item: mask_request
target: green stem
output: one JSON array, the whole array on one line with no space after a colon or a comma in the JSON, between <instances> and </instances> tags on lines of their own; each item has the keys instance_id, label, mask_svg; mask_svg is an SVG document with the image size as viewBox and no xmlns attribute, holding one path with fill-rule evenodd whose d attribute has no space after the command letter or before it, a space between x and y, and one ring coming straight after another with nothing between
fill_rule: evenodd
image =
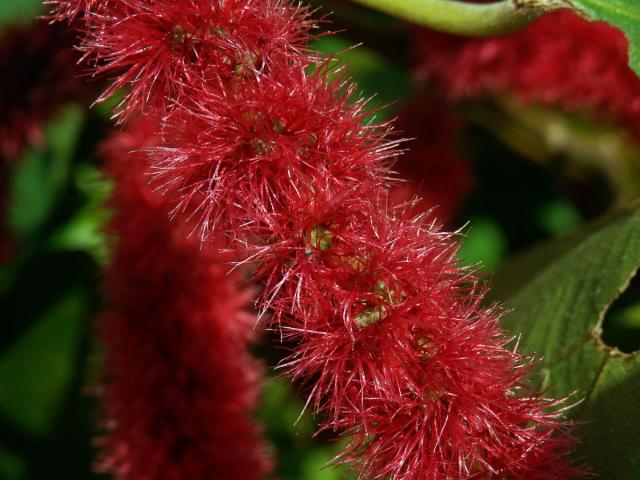
<instances>
[{"instance_id":1,"label":"green stem","mask_svg":"<svg viewBox=\"0 0 640 480\"><path fill-rule=\"evenodd\" d=\"M502 0L492 3L479 4L456 0L352 0L358 3L374 8L402 19L438 30L455 34L478 37L499 35L515 31L527 25L540 16L544 12L557 8L561 2L554 0Z\"/></svg>"}]
</instances>

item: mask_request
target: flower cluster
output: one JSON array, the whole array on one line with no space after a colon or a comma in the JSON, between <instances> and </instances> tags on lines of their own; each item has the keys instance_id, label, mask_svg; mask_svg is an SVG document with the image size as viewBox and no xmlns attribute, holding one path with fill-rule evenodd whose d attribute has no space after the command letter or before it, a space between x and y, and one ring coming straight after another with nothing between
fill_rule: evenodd
<instances>
[{"instance_id":1,"label":"flower cluster","mask_svg":"<svg viewBox=\"0 0 640 480\"><path fill-rule=\"evenodd\" d=\"M455 100L489 97L509 93L525 101L533 101L557 107L569 112L587 113L601 119L627 127L636 137L640 138L640 80L628 65L628 43L622 32L604 23L586 21L569 10L561 10L545 15L526 29L506 36L483 39L468 39L426 30L418 31L416 52L420 76L434 81L446 95Z\"/></svg>"},{"instance_id":2,"label":"flower cluster","mask_svg":"<svg viewBox=\"0 0 640 480\"><path fill-rule=\"evenodd\" d=\"M350 439L341 459L358 465L362 477L404 479L462 479L561 480L577 473L566 457L572 441L561 418L563 400L548 400L529 390L524 378L532 362L516 353L498 324L500 309L481 306L484 291L470 271L457 265L455 236L440 230L430 218L412 215L413 205L394 205L388 194L392 163L398 152L389 124L367 124L367 102L352 97L355 87L345 75L303 48L313 26L305 10L282 0L113 0L87 18L85 48L99 70L117 75L113 89L129 86L120 110L120 119L141 110L162 120L159 142L142 150L155 190L162 192L175 220L186 223L201 239L212 243L221 232L239 263L254 263L255 277L265 285L257 300L262 312L271 312L270 325L296 347L282 366L308 386L309 405L324 418L322 429L344 433ZM166 257L166 253L148 249L143 258Z\"/></svg>"},{"instance_id":3,"label":"flower cluster","mask_svg":"<svg viewBox=\"0 0 640 480\"><path fill-rule=\"evenodd\" d=\"M169 222L165 202L148 188L145 179L145 161L139 154L129 154L130 150L154 141L157 125L147 119L132 123L129 130L115 135L105 146L107 170L116 181L111 204L115 212L109 227L114 239L112 263L106 273L106 293L110 306L100 321L101 335L106 345L104 402L106 435L100 440L103 456L99 465L101 470L111 472L116 479L159 480L209 479L262 479L271 467L259 431L250 415L257 401L261 368L246 351L256 319L246 310L251 291L239 288L237 275L229 275L221 257L213 245L202 247L196 239L188 239L178 222Z\"/></svg>"},{"instance_id":4,"label":"flower cluster","mask_svg":"<svg viewBox=\"0 0 640 480\"><path fill-rule=\"evenodd\" d=\"M344 457L359 464L364 477L418 479L467 478L568 479L573 469L560 458L569 440L561 435L556 402L544 400L523 390L527 361L512 351L497 324L499 312L481 307L482 290L475 287L473 274L457 266L455 240L425 220L408 215L404 208L388 205L385 187L394 143L387 140L387 126L363 126L363 103L350 103L347 85L328 81L322 72L309 76L302 66L231 92L212 89L196 96L198 102L183 112L183 123L173 123L166 137L173 143L149 148L154 179L174 206L174 214L192 219L206 238L211 231L224 230L247 260L257 262L256 277L266 284L258 303L273 313L272 325L298 347L284 365L292 376L309 382L309 403L327 419L322 428L350 433L351 440Z\"/></svg>"}]
</instances>

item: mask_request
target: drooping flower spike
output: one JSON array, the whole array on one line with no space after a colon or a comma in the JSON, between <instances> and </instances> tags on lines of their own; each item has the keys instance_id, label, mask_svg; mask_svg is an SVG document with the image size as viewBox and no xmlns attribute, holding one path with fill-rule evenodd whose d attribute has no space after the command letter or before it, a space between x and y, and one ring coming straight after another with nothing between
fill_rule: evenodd
<instances>
[{"instance_id":1,"label":"drooping flower spike","mask_svg":"<svg viewBox=\"0 0 640 480\"><path fill-rule=\"evenodd\" d=\"M563 433L560 402L546 400L528 391L523 381L530 361L513 352L497 323L499 311L481 307L482 289L474 286L474 275L457 265L455 240L424 219L411 217L401 208L389 207L385 188L388 163L394 144L386 139L386 127L362 126L362 104L350 104L342 83L332 84L322 75L308 76L302 68L279 80L276 75L236 92L199 97L199 109L185 112L186 119L166 132L172 143L148 149L154 165L152 176L175 206L174 212L195 222L206 239L208 229L225 231L240 254L257 264L256 277L266 284L258 304L272 312L272 326L298 347L284 365L292 376L309 381L309 404L327 418L322 428L349 433L351 441L343 457L359 465L365 478L424 479L510 478L519 479L567 479L576 472L563 457L572 440Z\"/></svg>"},{"instance_id":2,"label":"drooping flower spike","mask_svg":"<svg viewBox=\"0 0 640 480\"><path fill-rule=\"evenodd\" d=\"M568 112L591 115L597 120L603 120L625 127L640 140L640 80L628 65L628 43L622 32L602 22L591 22L579 17L571 10L560 10L545 15L524 30L506 36L483 39L469 39L421 29L416 36L416 59L419 63L419 74L439 86L440 91L453 100L477 99L508 94L525 101L554 106Z\"/></svg>"},{"instance_id":3,"label":"drooping flower spike","mask_svg":"<svg viewBox=\"0 0 640 480\"><path fill-rule=\"evenodd\" d=\"M204 247L194 238L189 239L178 221L169 222L165 202L146 185L144 159L130 151L154 141L158 125L148 119L132 123L127 131L115 135L104 147L108 172L116 180L114 193L110 202L115 212L108 229L113 241L113 258L105 276L105 289L109 307L100 321L100 331L106 347L103 402L105 435L100 439L101 455L99 470L113 474L114 479L161 480L213 479L262 479L270 469L270 462L258 427L251 417L257 401L262 368L247 351L256 320L247 310L251 292L239 286L240 275L229 275L224 260L213 245Z\"/></svg>"},{"instance_id":4,"label":"drooping flower spike","mask_svg":"<svg viewBox=\"0 0 640 480\"><path fill-rule=\"evenodd\" d=\"M430 219L412 216L405 207L392 205L388 196L392 159L398 153L388 125L366 125L366 101L352 101L354 84L299 47L227 70L223 57L210 56L209 75L154 78L132 76L126 62L120 63L122 84L133 83L131 92L155 92L172 106L149 95L128 96L136 110L145 98L147 111L163 119L162 141L144 150L153 185L163 193L176 221L184 221L206 241L223 232L239 262L255 263L255 275L265 286L257 301L261 310L271 312L270 325L297 346L283 365L291 376L304 380L308 388L309 405L325 419L321 428L343 433L350 439L342 458L358 466L362 477L413 480L471 479L564 480L580 473L567 458L573 442L563 421L563 400L548 400L530 390L524 379L532 363L515 352L498 324L500 309L481 306L485 287L478 286L473 273L457 264L455 236L440 230ZM262 0L236 2L269 18L275 5L298 12L290 3ZM106 22L102 28L90 28L87 44L99 45L111 26ZM211 24L211 18L195 18L198 23L185 32L192 35ZM228 2L210 0L201 3L216 12ZM240 47L250 45L226 31L220 34ZM128 55L126 47L114 52L114 63ZM161 14L164 1L145 4ZM255 52L246 49L238 58L253 58ZM292 31L306 31L293 18ZM174 41L167 35L165 49Z\"/></svg>"}]
</instances>

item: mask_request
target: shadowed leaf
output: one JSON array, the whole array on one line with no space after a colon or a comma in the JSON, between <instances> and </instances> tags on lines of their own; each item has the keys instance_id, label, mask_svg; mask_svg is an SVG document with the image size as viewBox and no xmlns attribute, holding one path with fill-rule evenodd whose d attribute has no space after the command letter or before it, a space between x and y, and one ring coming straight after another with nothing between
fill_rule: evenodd
<instances>
[{"instance_id":1,"label":"shadowed leaf","mask_svg":"<svg viewBox=\"0 0 640 480\"><path fill-rule=\"evenodd\" d=\"M640 208L636 205L587 229L588 234L569 236L534 252L529 258L529 266L520 273L530 272L530 280L507 301L507 307L515 309L505 318L507 326L522 334L522 343L525 350L543 358L539 367L550 395L569 395L576 391L576 398L585 400L573 410L573 415L582 422L578 433L582 441L579 453L601 478L630 480L640 473L640 451L636 448L640 441L640 355L623 353L604 344L601 339L603 317L613 302L625 289L640 265ZM520 261L520 266L526 265L524 256ZM554 261L544 264L545 257Z\"/></svg>"}]
</instances>

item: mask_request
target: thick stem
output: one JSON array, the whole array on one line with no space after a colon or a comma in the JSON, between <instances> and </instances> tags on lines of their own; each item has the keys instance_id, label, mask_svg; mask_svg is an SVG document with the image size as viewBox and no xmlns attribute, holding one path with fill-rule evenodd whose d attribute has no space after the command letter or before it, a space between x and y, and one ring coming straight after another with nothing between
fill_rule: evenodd
<instances>
[{"instance_id":1,"label":"thick stem","mask_svg":"<svg viewBox=\"0 0 640 480\"><path fill-rule=\"evenodd\" d=\"M358 3L374 8L402 19L438 30L455 34L478 37L499 35L518 30L539 17L542 13L558 7L558 2L554 0L501 0L494 3L477 4L458 0L352 0Z\"/></svg>"}]
</instances>

